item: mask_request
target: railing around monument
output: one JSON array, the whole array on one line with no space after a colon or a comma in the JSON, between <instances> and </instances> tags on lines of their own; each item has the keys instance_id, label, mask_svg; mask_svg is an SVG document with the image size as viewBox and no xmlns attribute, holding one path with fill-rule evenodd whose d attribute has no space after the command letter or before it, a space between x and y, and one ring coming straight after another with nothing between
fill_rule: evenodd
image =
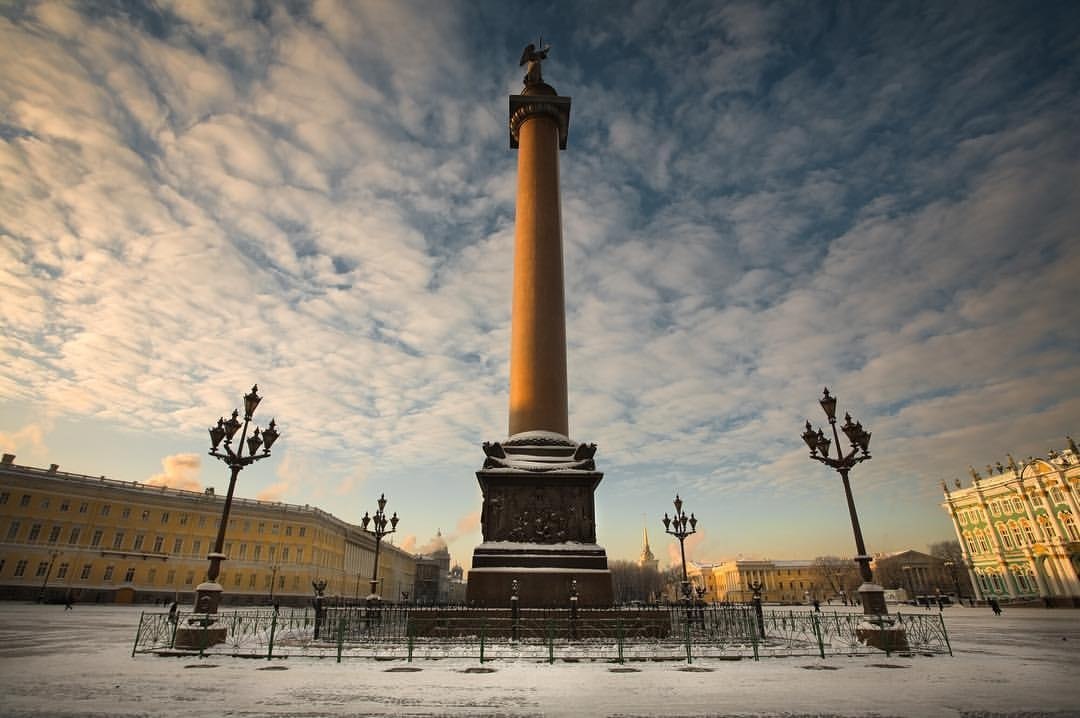
<instances>
[{"instance_id":1,"label":"railing around monument","mask_svg":"<svg viewBox=\"0 0 1080 718\"><path fill-rule=\"evenodd\" d=\"M891 646L873 647L860 639L859 630L868 627L862 614L767 610L763 614L764 636L750 605L721 605L604 610L522 609L516 620L509 610L397 606L336 605L322 608L317 621L314 609L258 609L227 611L217 615L214 626L224 629L225 641L212 646L205 614L143 612L132 653L196 653L263 657L306 656L383 659L470 658L482 661L508 659L544 661L569 660L629 661L634 660L693 660L697 658L749 658L795 656L868 655L890 652ZM895 614L889 618L905 629L907 644L891 650L919 654L951 654L944 622L940 614ZM185 649L176 642L177 627L195 629Z\"/></svg>"}]
</instances>

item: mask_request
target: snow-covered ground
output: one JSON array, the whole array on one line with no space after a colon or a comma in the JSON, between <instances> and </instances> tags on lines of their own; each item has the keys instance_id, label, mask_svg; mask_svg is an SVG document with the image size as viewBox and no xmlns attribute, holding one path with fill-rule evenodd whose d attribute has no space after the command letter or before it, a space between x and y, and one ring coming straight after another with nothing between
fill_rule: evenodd
<instances>
[{"instance_id":1,"label":"snow-covered ground","mask_svg":"<svg viewBox=\"0 0 1080 718\"><path fill-rule=\"evenodd\" d=\"M956 657L779 658L754 661L637 662L628 664L499 662L481 664L475 659L450 659L413 662L317 659L168 658L130 655L141 608L81 605L65 613L63 607L0 603L0 716L368 716L377 715L560 716L593 715L644 716L730 715L741 716L1080 716L1080 610L1009 609L999 618L984 608L951 607L944 612Z\"/></svg>"}]
</instances>

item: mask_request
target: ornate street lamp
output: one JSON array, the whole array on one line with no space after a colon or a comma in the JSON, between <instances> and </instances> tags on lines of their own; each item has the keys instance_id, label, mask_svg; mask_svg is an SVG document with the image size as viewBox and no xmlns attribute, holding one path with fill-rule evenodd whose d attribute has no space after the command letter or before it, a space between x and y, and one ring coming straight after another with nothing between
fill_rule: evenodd
<instances>
[{"instance_id":1,"label":"ornate street lamp","mask_svg":"<svg viewBox=\"0 0 1080 718\"><path fill-rule=\"evenodd\" d=\"M387 535L394 533L399 520L395 512L389 519L385 516L384 509L387 501L383 493L378 500L378 509L372 517L366 511L361 522L361 529L373 535L375 539L375 551L373 572L370 582L370 593L367 599L369 603L377 604L380 599L377 591L378 585L378 566L381 541ZM369 524L373 525L372 529L368 529ZM387 523L391 527L387 531Z\"/></svg>"},{"instance_id":2,"label":"ornate street lamp","mask_svg":"<svg viewBox=\"0 0 1080 718\"><path fill-rule=\"evenodd\" d=\"M211 448L208 454L223 461L230 469L230 480L220 523L213 550L208 556L210 564L207 573L207 581L196 587L196 598L195 611L199 613L217 613L223 589L217 581L220 571L220 563L228 558L223 554L224 542L235 486L239 472L245 467L270 455L270 449L279 437L275 420L271 420L264 432L256 425L250 437L248 431L254 413L262 398L257 395L257 385L253 385L250 393L244 396L244 418L241 424L238 411L234 410L229 420L220 417L216 426L210 428ZM240 436L236 444L238 448L233 449L233 439L239 431Z\"/></svg>"},{"instance_id":3,"label":"ornate street lamp","mask_svg":"<svg viewBox=\"0 0 1080 718\"><path fill-rule=\"evenodd\" d=\"M951 560L945 560L943 565L950 572L953 582L958 604L962 605L962 598L960 591L958 572L955 562Z\"/></svg>"},{"instance_id":4,"label":"ornate street lamp","mask_svg":"<svg viewBox=\"0 0 1080 718\"><path fill-rule=\"evenodd\" d=\"M677 493L673 503L675 508L674 516L670 518L666 512L663 519L666 532L679 540L681 557L682 578L681 589L684 601L689 603L691 599L691 590L687 572L684 542L688 536L696 533L697 520L692 512L688 517L682 510L683 502Z\"/></svg>"},{"instance_id":5,"label":"ornate street lamp","mask_svg":"<svg viewBox=\"0 0 1080 718\"><path fill-rule=\"evenodd\" d=\"M847 412L844 417L845 421L841 427L852 447L847 454L841 447L836 425L836 398L831 395L826 387L820 403L832 428L833 440L828 439L821 429L814 430L807 420L802 438L810 450L810 457L838 471L842 480L855 539L857 554L854 559L858 566L863 583L859 589L865 615L882 615L887 613L883 589L874 583L870 565L871 559L866 550L849 482L849 472L856 464L871 459L868 448L872 432L865 431L860 422L854 422ZM835 439L837 459L828 454Z\"/></svg>"},{"instance_id":6,"label":"ornate street lamp","mask_svg":"<svg viewBox=\"0 0 1080 718\"><path fill-rule=\"evenodd\" d=\"M47 587L56 558L60 555L59 551L54 550L50 552L50 558L47 569L38 597L37 602L42 604L45 600L45 598Z\"/></svg>"},{"instance_id":7,"label":"ornate street lamp","mask_svg":"<svg viewBox=\"0 0 1080 718\"><path fill-rule=\"evenodd\" d=\"M910 596L913 604L917 603L917 598L912 571L912 567L909 565L903 565L902 570L905 577L905 588L910 592Z\"/></svg>"}]
</instances>

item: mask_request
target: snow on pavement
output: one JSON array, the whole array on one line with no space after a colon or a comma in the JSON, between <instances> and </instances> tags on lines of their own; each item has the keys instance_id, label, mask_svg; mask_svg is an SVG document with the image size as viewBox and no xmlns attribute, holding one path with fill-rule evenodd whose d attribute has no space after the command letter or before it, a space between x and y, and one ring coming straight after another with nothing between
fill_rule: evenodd
<instances>
[{"instance_id":1,"label":"snow on pavement","mask_svg":"<svg viewBox=\"0 0 1080 718\"><path fill-rule=\"evenodd\" d=\"M696 715L767 716L1080 716L1080 610L1008 609L998 618L987 609L951 608L944 613L956 656L788 658L726 661L603 663L540 663L505 661L481 664L474 658L407 662L294 658L280 659L130 657L141 607L77 605L75 609L0 602L0 716L354 716L407 715L484 716L685 716Z\"/></svg>"}]
</instances>

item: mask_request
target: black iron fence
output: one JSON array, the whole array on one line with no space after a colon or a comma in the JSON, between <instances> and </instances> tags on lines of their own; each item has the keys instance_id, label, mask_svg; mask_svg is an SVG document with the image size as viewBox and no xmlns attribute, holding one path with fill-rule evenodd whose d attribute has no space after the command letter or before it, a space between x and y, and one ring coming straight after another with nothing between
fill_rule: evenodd
<instances>
[{"instance_id":1,"label":"black iron fence","mask_svg":"<svg viewBox=\"0 0 1080 718\"><path fill-rule=\"evenodd\" d=\"M941 614L894 614L885 641L866 641L866 632L881 626L858 614L793 611L765 611L760 622L751 607L742 605L569 611L565 610L435 609L388 605L372 606L329 606L320 610L291 608L238 610L210 616L204 614L143 612L132 653L196 653L251 656L302 656L398 659L431 658L514 659L544 661L569 660L629 661L634 660L682 660L690 662L697 658L752 658L790 656L867 655L893 652L952 655L945 624ZM897 629L903 629L904 643L896 642Z\"/></svg>"}]
</instances>

